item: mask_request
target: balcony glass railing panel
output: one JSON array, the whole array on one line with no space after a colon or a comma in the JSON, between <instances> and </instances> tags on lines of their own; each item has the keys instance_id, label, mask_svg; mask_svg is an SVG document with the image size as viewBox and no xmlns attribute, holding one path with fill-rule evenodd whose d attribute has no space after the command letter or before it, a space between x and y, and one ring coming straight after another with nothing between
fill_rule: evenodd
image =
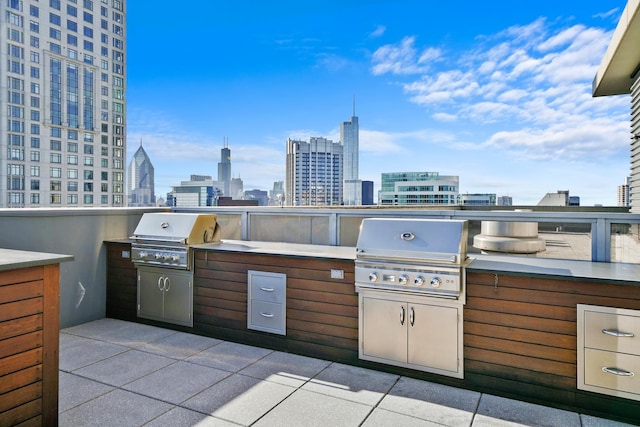
<instances>
[{"instance_id":1,"label":"balcony glass railing panel","mask_svg":"<svg viewBox=\"0 0 640 427\"><path fill-rule=\"evenodd\" d=\"M216 211L217 218L217 222L220 228L221 233L220 238L230 240L242 240L242 215L238 214L222 214Z\"/></svg>"},{"instance_id":2,"label":"balcony glass railing panel","mask_svg":"<svg viewBox=\"0 0 640 427\"><path fill-rule=\"evenodd\" d=\"M308 244L329 245L330 228L329 230L330 220L329 216L317 215L265 215L255 214L250 216L249 221L249 232L250 236L249 240L256 241L262 241L292 243Z\"/></svg>"},{"instance_id":3,"label":"balcony glass railing panel","mask_svg":"<svg viewBox=\"0 0 640 427\"><path fill-rule=\"evenodd\" d=\"M638 263L640 262L640 224L620 223L612 223L611 227L610 250L611 262Z\"/></svg>"},{"instance_id":4,"label":"balcony glass railing panel","mask_svg":"<svg viewBox=\"0 0 640 427\"><path fill-rule=\"evenodd\" d=\"M469 221L469 234L468 251L470 255L477 253L489 253L497 255L522 256L559 259L582 260L588 261L592 260L592 232L590 223L546 222L537 222L537 234L527 234L516 237L507 234L490 237L495 240L496 247L512 248L512 250L496 251L487 250L480 244L474 247L474 237L478 235L487 236L482 234L482 221ZM518 224L518 222L492 221L499 224L493 230L508 230L508 226L499 226L505 223ZM507 241L511 239L521 240L521 242ZM532 240L528 245L526 240ZM528 251L522 248L532 248ZM505 238L500 242L501 237ZM542 239L542 243L537 241Z\"/></svg>"}]
</instances>

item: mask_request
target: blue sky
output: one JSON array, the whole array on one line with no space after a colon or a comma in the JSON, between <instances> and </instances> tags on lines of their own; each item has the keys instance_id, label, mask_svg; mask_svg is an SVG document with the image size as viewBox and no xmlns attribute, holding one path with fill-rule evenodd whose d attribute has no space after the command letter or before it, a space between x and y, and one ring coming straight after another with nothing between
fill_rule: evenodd
<instances>
[{"instance_id":1,"label":"blue sky","mask_svg":"<svg viewBox=\"0 0 640 427\"><path fill-rule=\"evenodd\" d=\"M194 0L183 4L159 0L152 2L128 1L127 163L141 141L155 168L156 196L161 197L192 174L217 176L217 166L225 138L232 152L232 176L243 178L245 189L271 190L274 181L285 180L286 138L305 139L317 135L339 141L339 124L352 116L354 96L360 124L360 179L374 181L377 194L382 172L425 171L460 176L460 193L494 193L513 197L514 205L536 204L546 193L564 189L581 198L582 205L616 205L616 188L629 173L629 96L591 98L591 83L624 7L626 0L540 0L525 3L512 1L342 0L263 0L244 1Z\"/></svg>"}]
</instances>

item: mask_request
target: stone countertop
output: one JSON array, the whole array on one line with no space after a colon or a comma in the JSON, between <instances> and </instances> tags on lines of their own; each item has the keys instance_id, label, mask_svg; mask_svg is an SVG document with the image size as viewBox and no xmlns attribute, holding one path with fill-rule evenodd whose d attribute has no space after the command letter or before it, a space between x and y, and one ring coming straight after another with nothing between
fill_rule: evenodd
<instances>
[{"instance_id":1,"label":"stone countertop","mask_svg":"<svg viewBox=\"0 0 640 427\"><path fill-rule=\"evenodd\" d=\"M356 252L355 247L349 247L322 245L303 244L272 242L251 241L231 240L222 240L222 242L197 245L192 246L196 249L207 250L221 252L237 252L253 254L274 255L301 257L310 257L345 260L355 260Z\"/></svg>"},{"instance_id":2,"label":"stone countertop","mask_svg":"<svg viewBox=\"0 0 640 427\"><path fill-rule=\"evenodd\" d=\"M8 249L0 249L0 271L4 271L45 265L70 261L71 261L75 258L71 255L66 255L46 253Z\"/></svg>"},{"instance_id":3,"label":"stone countertop","mask_svg":"<svg viewBox=\"0 0 640 427\"><path fill-rule=\"evenodd\" d=\"M521 256L481 255L473 254L471 262L467 265L467 271L499 273L560 279L595 281L608 283L634 285L640 285L640 264L620 263L612 263L572 260L538 258Z\"/></svg>"}]
</instances>

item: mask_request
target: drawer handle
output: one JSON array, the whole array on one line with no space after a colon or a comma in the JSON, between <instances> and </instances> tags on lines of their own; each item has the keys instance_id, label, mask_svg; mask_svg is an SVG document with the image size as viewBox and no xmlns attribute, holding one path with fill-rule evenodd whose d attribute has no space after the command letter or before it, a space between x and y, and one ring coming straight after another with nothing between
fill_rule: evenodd
<instances>
[{"instance_id":1,"label":"drawer handle","mask_svg":"<svg viewBox=\"0 0 640 427\"><path fill-rule=\"evenodd\" d=\"M260 287L260 290L267 292L274 292L275 290L274 288Z\"/></svg>"},{"instance_id":2,"label":"drawer handle","mask_svg":"<svg viewBox=\"0 0 640 427\"><path fill-rule=\"evenodd\" d=\"M634 337L634 333L630 333L618 331L619 330L609 329L603 329L602 332L604 334L616 337Z\"/></svg>"},{"instance_id":3,"label":"drawer handle","mask_svg":"<svg viewBox=\"0 0 640 427\"><path fill-rule=\"evenodd\" d=\"M266 318L273 318L274 316L274 314L270 313L260 312L260 315Z\"/></svg>"},{"instance_id":4,"label":"drawer handle","mask_svg":"<svg viewBox=\"0 0 640 427\"><path fill-rule=\"evenodd\" d=\"M625 370L624 369L605 367L603 367L602 370L603 372L619 376L633 377L635 375L634 372Z\"/></svg>"}]
</instances>

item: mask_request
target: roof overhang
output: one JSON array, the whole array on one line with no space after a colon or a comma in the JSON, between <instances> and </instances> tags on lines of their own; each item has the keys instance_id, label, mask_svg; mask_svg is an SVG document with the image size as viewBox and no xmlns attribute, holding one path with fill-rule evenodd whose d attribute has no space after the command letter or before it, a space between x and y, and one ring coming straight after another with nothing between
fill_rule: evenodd
<instances>
[{"instance_id":1,"label":"roof overhang","mask_svg":"<svg viewBox=\"0 0 640 427\"><path fill-rule=\"evenodd\" d=\"M625 94L629 94L633 76L639 72L640 62L640 0L628 0L625 8L597 72L593 82L592 93L594 97Z\"/></svg>"}]
</instances>

